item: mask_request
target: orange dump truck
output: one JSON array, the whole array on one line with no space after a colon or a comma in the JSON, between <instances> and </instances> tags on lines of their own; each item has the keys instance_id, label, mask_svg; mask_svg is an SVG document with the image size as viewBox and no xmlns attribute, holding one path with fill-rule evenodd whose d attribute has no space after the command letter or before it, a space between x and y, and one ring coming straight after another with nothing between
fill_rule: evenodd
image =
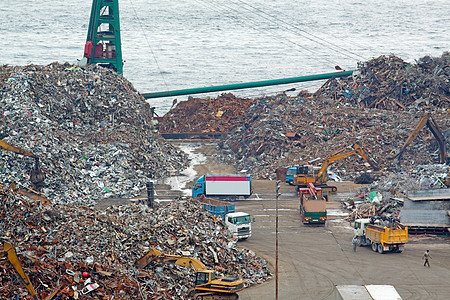
<instances>
[{"instance_id":1,"label":"orange dump truck","mask_svg":"<svg viewBox=\"0 0 450 300\"><path fill-rule=\"evenodd\" d=\"M369 219L359 219L355 221L354 232L360 246L371 246L372 250L376 252L377 251L381 254L388 252L396 252L400 253L404 250L404 246L408 241L408 228L399 223L383 225L382 223L378 224L374 223Z\"/></svg>"}]
</instances>

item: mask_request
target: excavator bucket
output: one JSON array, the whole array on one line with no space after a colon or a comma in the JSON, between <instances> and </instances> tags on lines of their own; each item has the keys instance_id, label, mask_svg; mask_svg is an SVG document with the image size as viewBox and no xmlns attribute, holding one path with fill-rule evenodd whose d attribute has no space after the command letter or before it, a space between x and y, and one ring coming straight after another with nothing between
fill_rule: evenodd
<instances>
[{"instance_id":1,"label":"excavator bucket","mask_svg":"<svg viewBox=\"0 0 450 300\"><path fill-rule=\"evenodd\" d=\"M33 168L30 173L30 181L37 187L41 186L42 185L45 178L45 173L42 172L39 166L39 158L37 157L35 157L35 164Z\"/></svg>"}]
</instances>

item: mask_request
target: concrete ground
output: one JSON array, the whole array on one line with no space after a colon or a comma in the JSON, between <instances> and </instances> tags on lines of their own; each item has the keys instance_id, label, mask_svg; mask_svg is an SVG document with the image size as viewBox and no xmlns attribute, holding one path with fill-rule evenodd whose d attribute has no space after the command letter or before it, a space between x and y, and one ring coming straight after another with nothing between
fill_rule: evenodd
<instances>
[{"instance_id":1,"label":"concrete ground","mask_svg":"<svg viewBox=\"0 0 450 300\"><path fill-rule=\"evenodd\" d=\"M354 253L351 242L353 232L349 222L343 220L345 213L340 207L340 200L355 193L359 186L351 183L338 184L338 193L331 195L327 208L329 219L325 226L310 226L301 224L298 207L299 203L292 186L283 183L278 204L278 299L336 299L334 293L336 285L393 285L403 299L450 299L450 244L443 240L410 238L411 242L406 245L403 253L391 253L381 254L374 252L368 247L359 247ZM256 196L249 200L235 202L236 210L250 212L255 218L252 237L245 241L238 242L238 246L250 249L268 261L275 273L276 257L276 203L274 199L275 181L256 181L254 185ZM276 291L276 282L275 278L265 283L240 292L240 299L275 299ZM423 266L422 254L428 248L432 256L430 268Z\"/></svg>"},{"instance_id":2,"label":"concrete ground","mask_svg":"<svg viewBox=\"0 0 450 300\"><path fill-rule=\"evenodd\" d=\"M354 195L360 186L352 183L336 183L339 192L331 195L327 208L329 220L325 226L309 226L301 224L299 213L299 202L293 186L281 183L281 194L278 203L278 299L336 299L334 294L336 285L393 285L403 299L450 299L450 245L449 241L410 236L410 240L402 253L393 253L381 254L373 252L370 248L361 247L354 253L351 242L353 232L349 222L343 220L347 213L340 208L340 201ZM276 220L275 181L257 181L253 182L254 194L251 198L234 202L237 210L251 213L255 218L252 237L245 241L239 241L238 246L253 250L259 256L267 260L274 275L275 274L276 258ZM213 157L216 152L215 142L200 143L195 152L205 156L201 163L194 164L193 168L198 176L209 173L232 173L236 170L231 166L215 162ZM240 300L276 299L276 282L275 277L264 283L239 292ZM166 184L156 184L157 198L170 200L182 195L181 191ZM430 268L423 266L422 254L429 248L432 257ZM98 204L99 209L113 204L123 204L123 200L111 199ZM195 181L188 179L184 179L187 188L191 188ZM174 141L174 145L181 146L184 142ZM147 196L143 193L142 200Z\"/></svg>"},{"instance_id":3,"label":"concrete ground","mask_svg":"<svg viewBox=\"0 0 450 300\"><path fill-rule=\"evenodd\" d=\"M353 232L349 222L343 220L348 213L340 208L340 201L354 195L361 186L351 183L332 183L338 187L338 192L331 195L327 208L329 220L325 226L308 226L301 223L299 213L299 203L294 187L284 183L281 184L281 195L278 202L278 299L335 299L335 285L393 285L403 299L450 299L450 245L449 241L410 236L410 241L402 253L391 253L381 254L373 252L369 247L359 247L355 253L351 243ZM275 181L253 181L254 194L251 198L234 202L237 210L251 213L255 218L252 237L245 241L238 242L238 246L253 250L259 256L267 260L274 274L276 262L276 218ZM194 166L197 174L218 173L228 173L233 171L232 166L216 163L213 158L216 150L213 143L197 149L207 158L202 164ZM241 300L275 299L276 291L276 277L260 285L245 289L239 293ZM422 255L428 248L432 256L430 268L423 266Z\"/></svg>"}]
</instances>

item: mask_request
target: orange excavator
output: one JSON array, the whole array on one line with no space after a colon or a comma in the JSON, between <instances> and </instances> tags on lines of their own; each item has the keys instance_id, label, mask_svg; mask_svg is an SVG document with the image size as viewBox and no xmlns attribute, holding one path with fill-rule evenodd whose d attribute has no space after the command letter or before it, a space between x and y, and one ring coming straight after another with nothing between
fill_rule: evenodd
<instances>
[{"instance_id":1,"label":"orange excavator","mask_svg":"<svg viewBox=\"0 0 450 300\"><path fill-rule=\"evenodd\" d=\"M152 261L183 266L191 267L196 270L196 277L195 288L188 292L189 299L202 300L235 300L239 299L237 292L243 289L243 280L236 277L216 277L214 270L207 270L205 265L199 260L195 258L186 256L164 254L156 249L154 248L136 262L140 270L142 269Z\"/></svg>"},{"instance_id":2,"label":"orange excavator","mask_svg":"<svg viewBox=\"0 0 450 300\"><path fill-rule=\"evenodd\" d=\"M35 186L39 187L43 182L45 178L45 173L44 173L40 170L39 163L39 158L35 155L22 149L21 148L10 145L4 141L5 140L0 139L0 148L17 153L18 154L31 157L35 159L35 163L29 175L30 175L30 180Z\"/></svg>"},{"instance_id":3,"label":"orange excavator","mask_svg":"<svg viewBox=\"0 0 450 300\"><path fill-rule=\"evenodd\" d=\"M25 272L23 270L21 266L17 256L15 250L11 244L7 242L4 242L3 247L3 251L0 251L0 259L4 257L6 257L13 266L25 284L27 289L28 289L30 295L36 300L38 299L37 295L33 287L29 278Z\"/></svg>"},{"instance_id":4,"label":"orange excavator","mask_svg":"<svg viewBox=\"0 0 450 300\"><path fill-rule=\"evenodd\" d=\"M394 159L394 164L398 164L404 152L407 148L412 142L418 136L420 131L423 127L427 126L437 140L439 146L440 158L440 163L444 165L447 161L446 141L444 136L439 129L436 123L429 112L425 112L420 120L397 154L389 158Z\"/></svg>"},{"instance_id":5,"label":"orange excavator","mask_svg":"<svg viewBox=\"0 0 450 300\"><path fill-rule=\"evenodd\" d=\"M345 152L344 151L348 148L344 148L334 153L327 158L324 162L316 174L314 171L315 169L310 166L306 166L300 167L299 174L294 175L293 184L299 187L297 188L303 187L307 188L309 183L313 183L317 187L324 189L331 189L334 193L338 189L335 187L329 186L326 184L328 180L328 176L327 171L329 165L335 161L345 158L354 154L359 154L374 170L378 170L379 168L375 162L369 158L363 150L361 146L354 144L352 146L353 150Z\"/></svg>"}]
</instances>

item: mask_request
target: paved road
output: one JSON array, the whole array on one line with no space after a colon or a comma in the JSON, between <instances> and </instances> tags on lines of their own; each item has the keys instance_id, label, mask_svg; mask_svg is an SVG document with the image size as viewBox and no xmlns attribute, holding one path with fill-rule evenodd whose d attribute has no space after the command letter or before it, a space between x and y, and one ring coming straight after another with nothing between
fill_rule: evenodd
<instances>
[{"instance_id":1,"label":"paved road","mask_svg":"<svg viewBox=\"0 0 450 300\"><path fill-rule=\"evenodd\" d=\"M450 243L436 243L432 241L414 242L407 244L403 253L389 253L381 255L373 252L370 248L362 247L353 252L351 243L352 229L347 221L343 221L339 206L340 198L347 196L350 190L340 189L341 193L332 195L331 200L328 204L328 210L331 218L326 226L307 226L300 223L297 199L292 191L293 187L282 184L282 195L278 203L279 228L278 232L279 282L279 299L336 299L334 295L335 285L361 285L370 284L394 286L403 299L450 299ZM270 191L275 191L275 184L273 181L255 182L254 187L257 197L244 201L235 202L236 209L252 213L257 221L253 225L253 236L246 241L241 241L238 245L252 250L268 261L275 271L276 211L276 202ZM275 299L275 279L261 285L244 290L240 294L241 300L254 299ZM431 268L423 267L422 254L428 248L432 253Z\"/></svg>"},{"instance_id":2,"label":"paved road","mask_svg":"<svg viewBox=\"0 0 450 300\"><path fill-rule=\"evenodd\" d=\"M394 286L403 299L450 299L450 244L430 241L410 237L411 242L407 244L403 253L383 254L374 253L370 248L359 248L353 253L351 242L353 232L348 222L342 221L343 213L338 205L341 199L354 195L355 188L354 184L344 184L338 183L339 193L333 194L327 208L329 219L326 226L311 227L303 225L300 221L297 197L292 186L282 184L282 195L278 201L279 227L278 234L279 252L279 299L335 299L334 292L336 285L360 285L371 284L380 285L385 284ZM275 272L275 250L276 232L275 228L276 204L274 197L275 181L253 181L255 195L248 200L235 202L236 209L252 213L257 221L253 225L253 236L246 241L241 241L238 245L252 250L259 256L266 259ZM199 151L207 158L201 163L195 164L194 168L198 174L215 173L230 173L235 169L231 166L217 163L211 158L216 152L215 143L199 143ZM275 280L273 279L265 283L239 292L241 300L252 300L275 299ZM173 199L173 194L179 195L180 191L171 190L167 185L158 185L156 189L160 198L164 195ZM423 267L422 255L427 248L432 252L431 268ZM194 182L188 182L187 186L192 186ZM183 143L173 142L178 146Z\"/></svg>"}]
</instances>

